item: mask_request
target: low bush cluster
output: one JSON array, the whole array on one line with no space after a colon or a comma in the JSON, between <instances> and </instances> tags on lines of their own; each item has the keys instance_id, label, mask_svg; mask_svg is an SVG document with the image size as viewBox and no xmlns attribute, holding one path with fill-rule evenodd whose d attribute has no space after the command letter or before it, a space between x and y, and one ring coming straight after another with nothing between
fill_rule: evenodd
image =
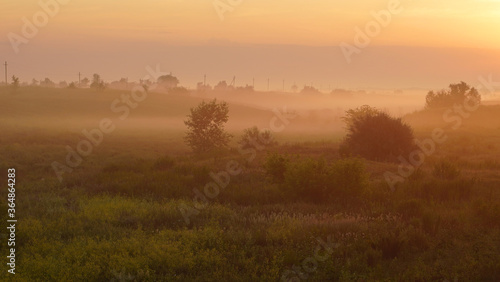
<instances>
[{"instance_id":1,"label":"low bush cluster","mask_svg":"<svg viewBox=\"0 0 500 282\"><path fill-rule=\"evenodd\" d=\"M277 154L270 154L264 164L265 173L275 182L280 182L285 192L293 195L293 198L317 202L323 202L331 200L334 198L351 198L360 196L364 189L368 183L368 178L363 163L360 159L354 158L341 159L334 162L328 163L323 159L296 159L292 160L288 157Z\"/></svg>"}]
</instances>

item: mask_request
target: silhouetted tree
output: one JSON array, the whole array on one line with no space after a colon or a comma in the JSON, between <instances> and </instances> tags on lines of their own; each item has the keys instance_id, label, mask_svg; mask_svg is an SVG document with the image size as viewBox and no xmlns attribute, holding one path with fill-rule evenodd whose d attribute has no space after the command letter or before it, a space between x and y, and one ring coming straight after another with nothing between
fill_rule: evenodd
<instances>
[{"instance_id":1,"label":"silhouetted tree","mask_svg":"<svg viewBox=\"0 0 500 282\"><path fill-rule=\"evenodd\" d=\"M215 87L214 85L214 90L217 91L224 91L229 90L229 86L226 81L220 81Z\"/></svg>"},{"instance_id":2,"label":"silhouetted tree","mask_svg":"<svg viewBox=\"0 0 500 282\"><path fill-rule=\"evenodd\" d=\"M242 92L254 92L254 87L250 85L247 84L246 86L236 87L236 90Z\"/></svg>"},{"instance_id":3,"label":"silhouetted tree","mask_svg":"<svg viewBox=\"0 0 500 282\"><path fill-rule=\"evenodd\" d=\"M42 81L40 81L40 86L47 87L55 87L55 83L48 78L46 78Z\"/></svg>"},{"instance_id":4,"label":"silhouetted tree","mask_svg":"<svg viewBox=\"0 0 500 282\"><path fill-rule=\"evenodd\" d=\"M317 89L312 86L303 86L305 87L301 90L300 94L307 95L317 95L322 93Z\"/></svg>"},{"instance_id":5,"label":"silhouetted tree","mask_svg":"<svg viewBox=\"0 0 500 282\"><path fill-rule=\"evenodd\" d=\"M20 86L19 78L15 76L12 76L12 81L11 86L13 91L16 92L17 90Z\"/></svg>"},{"instance_id":6,"label":"silhouetted tree","mask_svg":"<svg viewBox=\"0 0 500 282\"><path fill-rule=\"evenodd\" d=\"M96 84L100 83L101 79L99 74L94 74L93 77L92 84L96 85Z\"/></svg>"},{"instance_id":7,"label":"silhouetted tree","mask_svg":"<svg viewBox=\"0 0 500 282\"><path fill-rule=\"evenodd\" d=\"M457 103L463 103L467 99L471 99L477 101L479 104L481 100L481 96L475 88L471 88L469 85L464 82L461 82L457 84L450 84L448 90L441 90L436 92L432 91L429 92L426 97L426 108L431 108L448 107L452 106Z\"/></svg>"},{"instance_id":8,"label":"silhouetted tree","mask_svg":"<svg viewBox=\"0 0 500 282\"><path fill-rule=\"evenodd\" d=\"M204 101L195 108L191 108L189 118L184 122L188 129L185 139L186 143L197 153L206 152L219 148L226 147L231 137L224 129L224 125L228 120L228 115L229 109L226 102L217 103L216 98L210 102L207 103Z\"/></svg>"},{"instance_id":9,"label":"silhouetted tree","mask_svg":"<svg viewBox=\"0 0 500 282\"><path fill-rule=\"evenodd\" d=\"M158 77L157 82L158 84L167 89L176 88L179 83L179 79L176 77L170 74L169 75L165 75Z\"/></svg>"},{"instance_id":10,"label":"silhouetted tree","mask_svg":"<svg viewBox=\"0 0 500 282\"><path fill-rule=\"evenodd\" d=\"M98 74L94 74L93 77L92 84L91 82L90 88L93 88L97 90L98 91L103 91L105 89L105 85L103 80L102 82L100 75Z\"/></svg>"},{"instance_id":11,"label":"silhouetted tree","mask_svg":"<svg viewBox=\"0 0 500 282\"><path fill-rule=\"evenodd\" d=\"M343 118L346 124L347 134L344 141L341 145L341 154L346 155L358 155L366 158L372 160L382 161L387 160L394 160L401 155L408 155L414 148L414 139L413 130L399 118L394 118L383 112L371 107L365 105L359 108L348 110L345 117Z\"/></svg>"},{"instance_id":12,"label":"silhouetted tree","mask_svg":"<svg viewBox=\"0 0 500 282\"><path fill-rule=\"evenodd\" d=\"M80 83L81 85L79 86L83 87L87 87L90 82L90 80L86 77L82 79Z\"/></svg>"}]
</instances>

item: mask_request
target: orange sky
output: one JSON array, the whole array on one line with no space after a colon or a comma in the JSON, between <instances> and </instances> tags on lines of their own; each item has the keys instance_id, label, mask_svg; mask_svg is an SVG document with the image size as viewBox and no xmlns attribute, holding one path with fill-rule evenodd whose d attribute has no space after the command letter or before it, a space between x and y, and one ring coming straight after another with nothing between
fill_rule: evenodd
<instances>
[{"instance_id":1,"label":"orange sky","mask_svg":"<svg viewBox=\"0 0 500 282\"><path fill-rule=\"evenodd\" d=\"M314 1L294 0L275 0L271 1L257 0L243 1L224 14L224 21L220 20L214 7L215 0L202 1L198 0L185 1L179 0L121 0L92 0L80 1L74 0L61 7L60 11L50 21L46 28L51 35L51 39L66 39L70 31L70 37L85 35L87 39L98 38L123 38L137 40L148 40L167 41L173 43L202 43L208 40L227 40L249 43L259 43L323 45L330 45L352 40L353 27L362 26L371 19L370 12L385 9L391 0L368 0L346 1L318 0ZM379 36L374 44L469 47L500 48L500 38L497 31L500 26L500 0L447 0L441 1L421 0L417 1L401 0L402 12L394 17L388 28ZM2 19L1 34L20 31L23 15L28 18L41 9L36 0L4 1L1 7L0 15ZM228 0L220 0L223 4ZM47 3L51 0L41 0Z\"/></svg>"},{"instance_id":2,"label":"orange sky","mask_svg":"<svg viewBox=\"0 0 500 282\"><path fill-rule=\"evenodd\" d=\"M42 10L37 0L24 0L12 1L2 0L0 4L0 33L3 37L0 48L4 60L24 60L30 56L55 55L49 50L59 50L61 54L92 50L104 57L115 52L117 48L128 48L125 43L142 44L142 49L138 47L128 57L137 56L137 52L148 52L150 44L181 45L219 45L244 44L320 46L336 46L343 42L353 44L356 26L363 29L372 18L371 12L386 9L390 1L400 2L402 12L393 15L389 25L371 39L370 46L391 46L496 49L500 49L500 38L497 31L500 26L500 0L405 0L368 0L346 1L318 0L314 1L296 0L243 0L220 18L213 3L227 3L229 0L143 0L139 1L129 0L113 1L109 0L63 1L69 4L60 5L59 9L28 43L19 45L20 54L16 55L10 45L8 35L14 33L22 36L23 16L32 21L34 15ZM46 4L56 0L40 0ZM116 77L116 70L110 71Z\"/></svg>"}]
</instances>

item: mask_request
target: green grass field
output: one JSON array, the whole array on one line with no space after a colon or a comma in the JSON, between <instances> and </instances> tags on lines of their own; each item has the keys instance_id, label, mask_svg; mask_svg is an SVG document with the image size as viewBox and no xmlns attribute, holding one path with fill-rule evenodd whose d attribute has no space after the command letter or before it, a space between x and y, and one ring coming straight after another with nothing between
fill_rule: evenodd
<instances>
[{"instance_id":1,"label":"green grass field","mask_svg":"<svg viewBox=\"0 0 500 282\"><path fill-rule=\"evenodd\" d=\"M384 172L398 172L398 164L339 158L339 142L344 135L342 122L333 114L299 115L286 129L275 135L280 145L244 153L239 152L235 143L244 129L252 126L267 127L275 114L268 108L230 101L228 131L235 136L230 148L216 156L195 156L183 142L185 128L183 121L191 108L201 101L200 97L152 93L122 120L123 111L113 111L111 104L125 92L108 90L101 93L85 90L22 88L16 93L0 89L0 181L6 187L8 168L16 168L16 281L301 281L500 281L500 106L481 106L456 129L442 119L443 110L411 113L403 118L414 128L418 140L428 139L435 127L444 128L448 139L435 150L417 171L392 191L384 179ZM52 166L53 162L66 163L67 145L74 149L83 138L82 131L96 129L106 117L116 127L70 172L64 173L60 182ZM241 172L231 176L226 186L214 197L201 197L193 190L202 191L214 179L210 176L227 170L228 163L237 164ZM288 158L289 164L283 179L274 181L265 170L271 156ZM1 194L1 222L7 223L7 187ZM7 232L3 226L1 252L5 264L8 253ZM190 214L188 225L181 210ZM13 279L5 270L1 278ZM335 109L340 106L333 104L323 107ZM325 189L335 191L326 196Z\"/></svg>"}]
</instances>

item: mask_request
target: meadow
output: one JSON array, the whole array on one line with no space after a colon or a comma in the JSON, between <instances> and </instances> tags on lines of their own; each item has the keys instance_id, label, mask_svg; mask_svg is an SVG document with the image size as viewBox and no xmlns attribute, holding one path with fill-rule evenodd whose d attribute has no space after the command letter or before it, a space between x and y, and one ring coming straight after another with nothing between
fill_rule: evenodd
<instances>
[{"instance_id":1,"label":"meadow","mask_svg":"<svg viewBox=\"0 0 500 282\"><path fill-rule=\"evenodd\" d=\"M424 97L401 98L407 103L401 107L392 95L367 102L365 97L307 97L308 105L297 95L256 93L270 98L257 104L247 103L250 94L214 95L229 102L228 132L234 136L230 148L215 155L194 155L183 141L185 129L183 121L191 108L213 96L198 94L173 94L149 93L148 97L134 107L119 100L127 92L116 90L63 89L22 87L15 93L0 87L0 182L7 183L7 168L16 168L16 206L18 222L16 233L16 275L2 274L2 279L17 281L302 281L500 281L500 105L485 104L462 120L461 126L443 120L444 109L423 110ZM384 176L387 171L398 172L398 163L370 161L355 157L341 157L339 145L345 133L341 118L344 111L364 103L373 104L403 118L414 129L417 140L425 140L439 126L448 136L411 176L391 190ZM295 114L289 125L275 135L278 145L255 148L254 152L242 153L236 142L244 129L254 126L265 129L276 114L273 109L285 106ZM79 142L85 138L81 131L97 129L103 119L109 119L115 127L71 172L64 172L60 182L53 168L54 161L65 165L69 146L75 150ZM237 163L239 170L214 197L202 199L194 190L202 191L218 172L227 170L228 163ZM7 220L7 189L1 189L1 223ZM130 113L123 119L125 109L113 111L112 104L117 99L120 106L128 107ZM4 258L8 252L7 244L2 242L0 252ZM190 213L188 223L180 208ZM4 227L1 237L6 242L7 234Z\"/></svg>"}]
</instances>

